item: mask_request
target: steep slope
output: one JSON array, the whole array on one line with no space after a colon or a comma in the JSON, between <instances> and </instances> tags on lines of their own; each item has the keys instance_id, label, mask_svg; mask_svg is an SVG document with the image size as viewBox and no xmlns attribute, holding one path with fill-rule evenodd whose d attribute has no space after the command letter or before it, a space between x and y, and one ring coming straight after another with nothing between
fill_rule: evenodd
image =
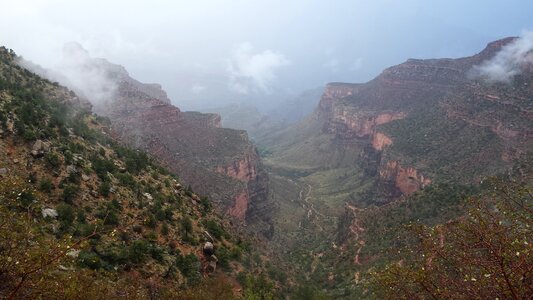
<instances>
[{"instance_id":1,"label":"steep slope","mask_svg":"<svg viewBox=\"0 0 533 300\"><path fill-rule=\"evenodd\" d=\"M185 296L184 290L202 281L202 276L209 275L222 283L217 288L201 286L198 293L221 293L233 297L232 286L236 286L235 275L244 268L237 260L246 257L249 246L242 238L231 236L229 222L220 218L212 211L208 200L183 187L177 178L156 163L145 153L122 146L111 137L109 120L92 114L90 104L68 89L41 78L19 66L15 53L2 47L0 51L0 298L115 298L144 299L152 297L173 298ZM207 240L213 244L217 259L212 256L213 249L202 254L202 247Z\"/></svg>"},{"instance_id":2,"label":"steep slope","mask_svg":"<svg viewBox=\"0 0 533 300\"><path fill-rule=\"evenodd\" d=\"M71 44L66 46L65 57L66 70L62 75L67 77L56 76L61 81L80 93L84 93L94 105L94 111L111 119L113 134L119 139L137 148L147 151L178 176L186 185L190 185L196 190L202 190L211 200L219 211L234 217L239 222L246 222L250 225L257 225L266 236L270 236L273 229L268 214L271 205L268 198L268 177L264 171L255 148L249 140L245 131L220 128L220 116L213 114L202 114L194 112L183 112L171 104L165 93L159 85L142 83L130 77L127 71L121 66L110 63L103 59L96 59L89 57L88 53L77 44ZM98 83L103 82L102 91L95 92L84 85L84 81L95 81L93 77L98 77ZM81 77L81 82L72 80Z\"/></svg>"}]
</instances>

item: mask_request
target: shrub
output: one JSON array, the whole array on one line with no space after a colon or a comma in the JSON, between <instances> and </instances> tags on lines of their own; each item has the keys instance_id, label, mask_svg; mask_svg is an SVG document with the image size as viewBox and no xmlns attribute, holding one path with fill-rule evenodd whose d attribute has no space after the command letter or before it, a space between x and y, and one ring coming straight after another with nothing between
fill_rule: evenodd
<instances>
[{"instance_id":1,"label":"shrub","mask_svg":"<svg viewBox=\"0 0 533 300\"><path fill-rule=\"evenodd\" d=\"M31 205L35 200L35 196L34 195L31 191L27 190L21 191L17 198L22 206L27 207Z\"/></svg>"},{"instance_id":2,"label":"shrub","mask_svg":"<svg viewBox=\"0 0 533 300\"><path fill-rule=\"evenodd\" d=\"M89 268L92 269L99 269L101 266L101 260L99 256L97 254L93 252L82 251L79 253L78 260L79 264L83 267Z\"/></svg>"},{"instance_id":3,"label":"shrub","mask_svg":"<svg viewBox=\"0 0 533 300\"><path fill-rule=\"evenodd\" d=\"M46 161L50 167L55 168L59 167L61 165L61 161L59 157L56 153L52 152L48 152L45 157Z\"/></svg>"},{"instance_id":4,"label":"shrub","mask_svg":"<svg viewBox=\"0 0 533 300\"><path fill-rule=\"evenodd\" d=\"M119 225L120 221L120 220L116 212L112 210L109 210L105 218L104 224L107 225L115 225L113 226Z\"/></svg>"},{"instance_id":5,"label":"shrub","mask_svg":"<svg viewBox=\"0 0 533 300\"><path fill-rule=\"evenodd\" d=\"M165 223L164 223L161 228L161 234L167 236L169 233L169 228L167 224Z\"/></svg>"},{"instance_id":6,"label":"shrub","mask_svg":"<svg viewBox=\"0 0 533 300\"><path fill-rule=\"evenodd\" d=\"M150 245L147 241L143 240L136 240L130 245L129 250L129 260L134 263L142 263L145 259L150 250Z\"/></svg>"},{"instance_id":7,"label":"shrub","mask_svg":"<svg viewBox=\"0 0 533 300\"><path fill-rule=\"evenodd\" d=\"M180 223L181 227L182 230L185 236L187 236L191 233L193 229L191 219L187 216L186 216L182 218Z\"/></svg>"},{"instance_id":8,"label":"shrub","mask_svg":"<svg viewBox=\"0 0 533 300\"><path fill-rule=\"evenodd\" d=\"M103 159L96 157L91 158L92 167L99 178L103 181L108 181L109 179L107 175L107 172L112 173L116 170L116 166L114 164L111 160Z\"/></svg>"},{"instance_id":9,"label":"shrub","mask_svg":"<svg viewBox=\"0 0 533 300\"><path fill-rule=\"evenodd\" d=\"M73 222L75 218L74 210L72 206L68 204L64 203L60 203L56 208L58 213L58 218L62 225L62 226L66 227L72 225Z\"/></svg>"},{"instance_id":10,"label":"shrub","mask_svg":"<svg viewBox=\"0 0 533 300\"><path fill-rule=\"evenodd\" d=\"M200 268L200 264L198 258L193 254L191 253L185 256L178 254L176 258L176 265L180 271L187 279L189 283L193 284L199 282L200 278L200 274L199 272Z\"/></svg>"},{"instance_id":11,"label":"shrub","mask_svg":"<svg viewBox=\"0 0 533 300\"><path fill-rule=\"evenodd\" d=\"M110 187L111 187L109 182L105 181L103 181L99 188L99 192L105 197L109 196L110 191Z\"/></svg>"},{"instance_id":12,"label":"shrub","mask_svg":"<svg viewBox=\"0 0 533 300\"><path fill-rule=\"evenodd\" d=\"M79 187L75 185L69 184L64 189L62 195L62 200L66 202L67 203L71 204L73 201L77 196L79 192Z\"/></svg>"},{"instance_id":13,"label":"shrub","mask_svg":"<svg viewBox=\"0 0 533 300\"><path fill-rule=\"evenodd\" d=\"M220 239L224 236L226 236L226 232L225 231L218 223L213 220L208 220L204 222L204 224L209 233L212 234L215 238Z\"/></svg>"},{"instance_id":14,"label":"shrub","mask_svg":"<svg viewBox=\"0 0 533 300\"><path fill-rule=\"evenodd\" d=\"M49 178L46 178L42 179L39 185L39 189L44 192L49 193L51 192L54 187L51 180Z\"/></svg>"}]
</instances>

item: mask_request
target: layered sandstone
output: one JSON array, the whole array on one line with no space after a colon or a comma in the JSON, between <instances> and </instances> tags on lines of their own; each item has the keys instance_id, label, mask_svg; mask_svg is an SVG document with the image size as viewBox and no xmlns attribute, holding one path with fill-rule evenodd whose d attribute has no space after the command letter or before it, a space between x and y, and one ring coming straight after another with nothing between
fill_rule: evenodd
<instances>
[{"instance_id":1,"label":"layered sandstone","mask_svg":"<svg viewBox=\"0 0 533 300\"><path fill-rule=\"evenodd\" d=\"M372 146L375 150L382 151L383 151L386 146L392 145L393 142L392 142L391 138L384 134L380 132L378 132L373 136L372 141Z\"/></svg>"},{"instance_id":2,"label":"layered sandstone","mask_svg":"<svg viewBox=\"0 0 533 300\"><path fill-rule=\"evenodd\" d=\"M430 184L432 181L421 174L415 168L411 167L404 167L397 161L388 161L384 167L379 171L379 175L382 180L394 182L394 186L404 195L409 195L426 186Z\"/></svg>"}]
</instances>

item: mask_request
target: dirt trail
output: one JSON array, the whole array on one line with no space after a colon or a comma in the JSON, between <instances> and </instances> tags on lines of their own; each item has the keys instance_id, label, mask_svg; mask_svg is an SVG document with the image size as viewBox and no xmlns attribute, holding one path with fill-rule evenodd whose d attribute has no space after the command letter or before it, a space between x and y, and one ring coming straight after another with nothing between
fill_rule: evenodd
<instances>
[{"instance_id":1,"label":"dirt trail","mask_svg":"<svg viewBox=\"0 0 533 300\"><path fill-rule=\"evenodd\" d=\"M356 242L359 246L357 250L353 260L354 264L360 265L360 258L359 260L361 250L365 244L365 241L361 238L360 237L360 233L364 232L364 228L359 225L359 221L357 217L357 213L363 211L363 209L360 209L347 203L346 204L345 203L347 209L348 208L351 212L353 216L353 220L350 226L349 227L350 231L354 234Z\"/></svg>"},{"instance_id":2,"label":"dirt trail","mask_svg":"<svg viewBox=\"0 0 533 300\"><path fill-rule=\"evenodd\" d=\"M299 193L299 197L298 201L301 203L302 207L303 208L307 210L307 219L310 220L313 215L322 217L323 218L327 218L327 216L321 213L314 208L314 204L310 201L311 197L312 187L310 184L306 184L307 186L307 192L305 196L303 196L304 190L304 188L301 189ZM320 228L321 232L326 230L320 225L320 222L313 222Z\"/></svg>"}]
</instances>

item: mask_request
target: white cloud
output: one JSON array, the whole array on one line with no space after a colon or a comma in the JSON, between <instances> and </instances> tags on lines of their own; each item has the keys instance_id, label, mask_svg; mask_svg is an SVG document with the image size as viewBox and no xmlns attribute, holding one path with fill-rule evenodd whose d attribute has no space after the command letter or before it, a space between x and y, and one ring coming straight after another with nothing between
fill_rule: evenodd
<instances>
[{"instance_id":1,"label":"white cloud","mask_svg":"<svg viewBox=\"0 0 533 300\"><path fill-rule=\"evenodd\" d=\"M229 77L229 87L232 91L243 94L251 92L264 92L268 93L271 89L271 85L276 78L276 71L281 67L288 65L290 62L280 53L269 50L265 50L261 52L255 52L253 46L249 43L242 43L234 52L228 64L227 69Z\"/></svg>"},{"instance_id":2,"label":"white cloud","mask_svg":"<svg viewBox=\"0 0 533 300\"><path fill-rule=\"evenodd\" d=\"M108 64L105 60L99 59L93 59L85 49L79 44L75 42L69 42L63 46L63 58L59 63L48 69L43 69L37 65L25 60L20 61L21 65L53 81L57 81L73 90L79 95L88 98L92 104L99 104L113 100L117 87L116 79L112 78L108 72Z\"/></svg>"},{"instance_id":3,"label":"white cloud","mask_svg":"<svg viewBox=\"0 0 533 300\"><path fill-rule=\"evenodd\" d=\"M512 77L521 73L521 67L526 64L533 64L533 31L524 31L522 36L504 47L491 59L486 61L472 69L471 74L474 77L480 77L488 79L489 81L508 82L512 79Z\"/></svg>"}]
</instances>

